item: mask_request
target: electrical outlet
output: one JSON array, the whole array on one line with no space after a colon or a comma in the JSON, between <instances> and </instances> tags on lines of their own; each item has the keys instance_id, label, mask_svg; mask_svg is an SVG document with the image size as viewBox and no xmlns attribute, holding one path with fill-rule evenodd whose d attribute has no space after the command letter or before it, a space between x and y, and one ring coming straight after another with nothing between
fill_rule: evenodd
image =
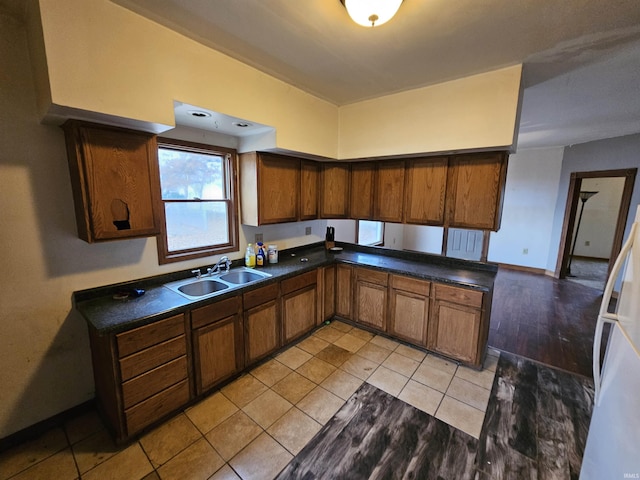
<instances>
[{"instance_id":1,"label":"electrical outlet","mask_svg":"<svg viewBox=\"0 0 640 480\"><path fill-rule=\"evenodd\" d=\"M528 248L524 248L522 252L525 256L526 255L528 254Z\"/></svg>"},{"instance_id":2,"label":"electrical outlet","mask_svg":"<svg viewBox=\"0 0 640 480\"><path fill-rule=\"evenodd\" d=\"M590 241L585 241L585 246L590 246Z\"/></svg>"},{"instance_id":3,"label":"electrical outlet","mask_svg":"<svg viewBox=\"0 0 640 480\"><path fill-rule=\"evenodd\" d=\"M305 235L311 235L312 233L312 227L309 226L305 228Z\"/></svg>"},{"instance_id":4,"label":"electrical outlet","mask_svg":"<svg viewBox=\"0 0 640 480\"><path fill-rule=\"evenodd\" d=\"M263 242L263 235L262 233L259 233L255 234L255 243Z\"/></svg>"}]
</instances>

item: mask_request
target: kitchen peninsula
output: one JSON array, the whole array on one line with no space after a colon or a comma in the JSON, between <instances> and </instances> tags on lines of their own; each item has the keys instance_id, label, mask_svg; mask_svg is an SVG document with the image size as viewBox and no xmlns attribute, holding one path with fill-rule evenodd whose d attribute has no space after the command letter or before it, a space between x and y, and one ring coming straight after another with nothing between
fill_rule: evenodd
<instances>
[{"instance_id":1,"label":"kitchen peninsula","mask_svg":"<svg viewBox=\"0 0 640 480\"><path fill-rule=\"evenodd\" d=\"M302 338L326 321L336 318L383 335L438 353L474 368L482 368L486 348L496 265L437 256L344 244L341 253L326 252L323 242L280 252L280 263L266 266L261 270L271 277L213 294L194 301L166 288L164 284L190 276L190 272L181 272L73 293L75 307L88 321L98 404L117 441L123 441L183 407L293 342ZM145 295L122 300L116 294L134 288L145 289Z\"/></svg>"}]
</instances>

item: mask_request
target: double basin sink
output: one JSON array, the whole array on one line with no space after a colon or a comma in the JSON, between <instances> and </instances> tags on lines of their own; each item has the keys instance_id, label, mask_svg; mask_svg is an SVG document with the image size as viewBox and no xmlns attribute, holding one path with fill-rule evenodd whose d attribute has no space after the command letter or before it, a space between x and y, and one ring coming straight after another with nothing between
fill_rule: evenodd
<instances>
[{"instance_id":1,"label":"double basin sink","mask_svg":"<svg viewBox=\"0 0 640 480\"><path fill-rule=\"evenodd\" d=\"M169 283L163 286L191 300L201 299L223 293L229 289L233 289L265 279L271 277L271 274L244 267L210 276L196 278L192 278Z\"/></svg>"}]
</instances>

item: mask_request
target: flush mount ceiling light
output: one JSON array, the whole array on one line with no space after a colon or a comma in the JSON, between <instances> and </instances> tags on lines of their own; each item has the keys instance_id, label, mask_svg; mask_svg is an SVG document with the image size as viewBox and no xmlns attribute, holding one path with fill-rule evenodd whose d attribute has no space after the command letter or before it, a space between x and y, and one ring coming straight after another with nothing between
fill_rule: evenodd
<instances>
[{"instance_id":1,"label":"flush mount ceiling light","mask_svg":"<svg viewBox=\"0 0 640 480\"><path fill-rule=\"evenodd\" d=\"M403 0L339 0L345 7L352 20L358 24L367 27L372 27L382 25L391 19L395 14L399 8Z\"/></svg>"}]
</instances>

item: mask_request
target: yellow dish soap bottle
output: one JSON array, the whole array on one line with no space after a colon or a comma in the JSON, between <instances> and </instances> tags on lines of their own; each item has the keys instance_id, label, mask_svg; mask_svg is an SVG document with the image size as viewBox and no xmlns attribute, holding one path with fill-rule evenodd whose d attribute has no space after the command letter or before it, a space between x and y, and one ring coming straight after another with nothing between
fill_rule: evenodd
<instances>
[{"instance_id":1,"label":"yellow dish soap bottle","mask_svg":"<svg viewBox=\"0 0 640 480\"><path fill-rule=\"evenodd\" d=\"M256 256L255 251L253 245L249 243L246 250L245 259L245 266L250 268L254 268L256 264Z\"/></svg>"}]
</instances>

